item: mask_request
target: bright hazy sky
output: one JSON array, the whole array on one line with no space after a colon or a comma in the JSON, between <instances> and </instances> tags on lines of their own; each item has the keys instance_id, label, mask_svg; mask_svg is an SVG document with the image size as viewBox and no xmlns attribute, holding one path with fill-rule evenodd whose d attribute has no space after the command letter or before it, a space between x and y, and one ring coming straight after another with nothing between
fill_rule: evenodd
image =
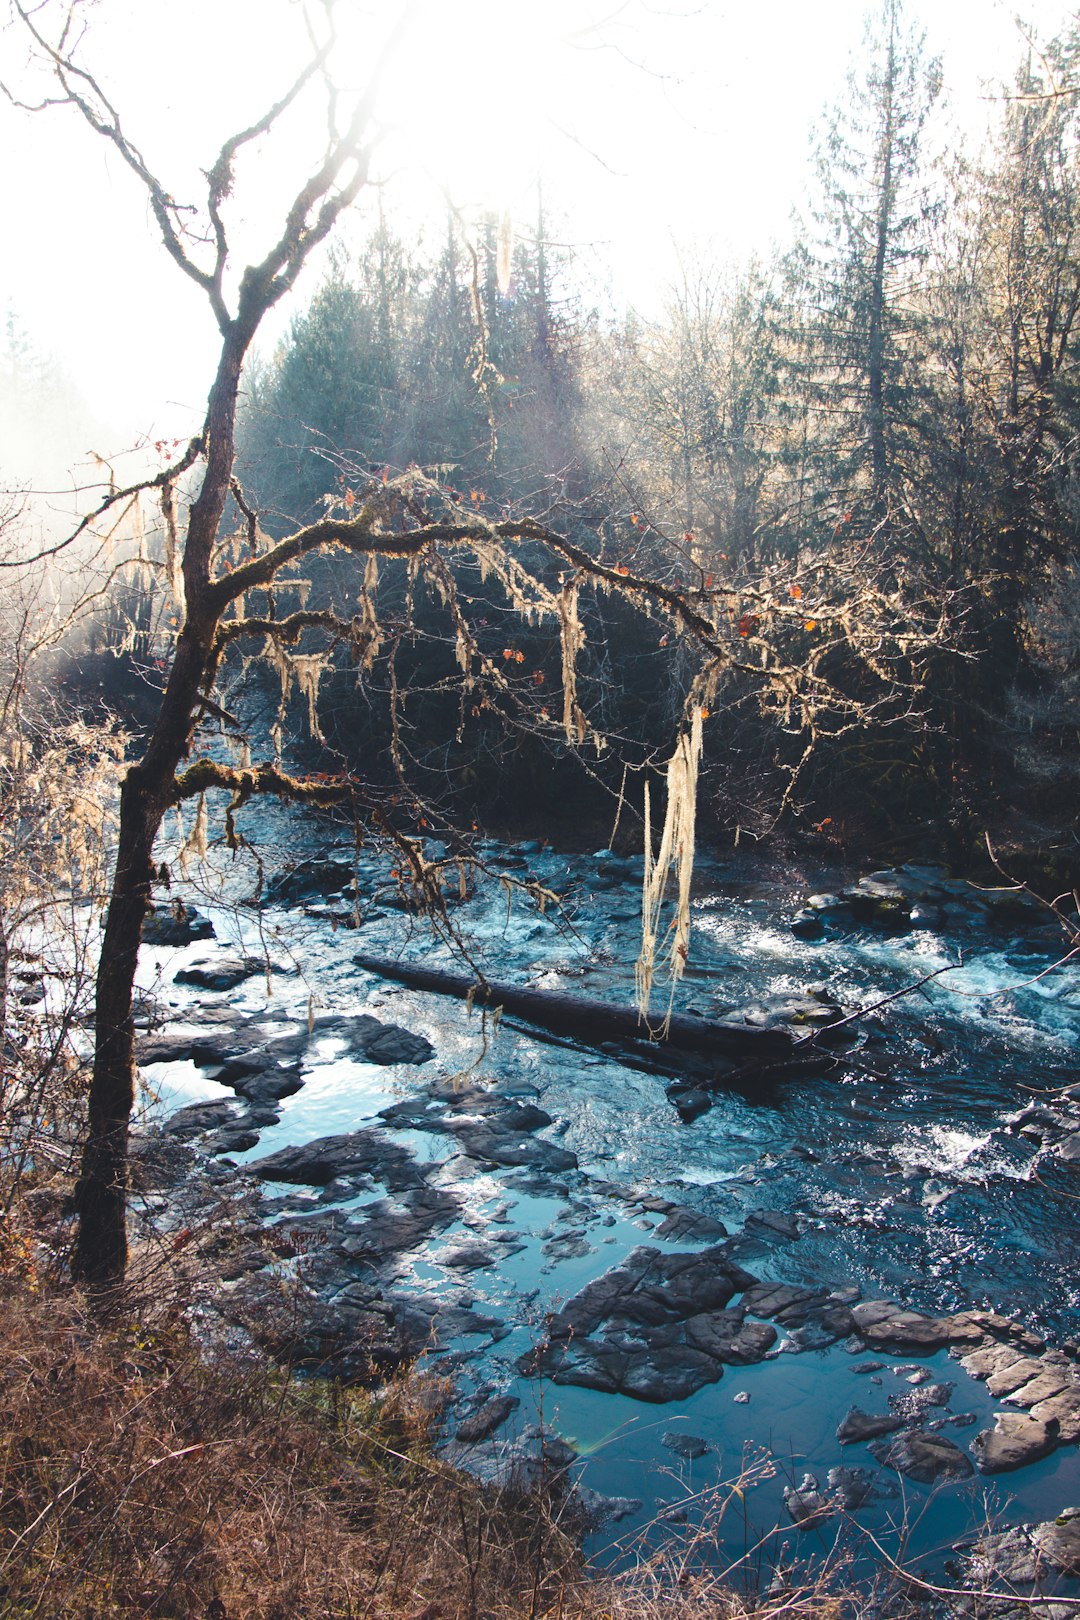
<instances>
[{"instance_id":1,"label":"bright hazy sky","mask_svg":"<svg viewBox=\"0 0 1080 1620\"><path fill-rule=\"evenodd\" d=\"M697 253L737 259L786 237L791 208L807 193L809 132L824 109L843 94L847 68L863 37L862 0L422 0L423 23L385 81L381 111L399 130L387 138L387 210L406 209L411 231L443 232L442 187L467 214L487 205L533 219L538 174L586 274L608 285L613 305L655 312L683 263ZM215 330L200 295L163 256L144 198L115 155L66 109L29 117L0 105L0 218L4 220L0 306L12 309L37 347L56 356L121 443L137 433L187 435L200 421L215 348ZM178 198L212 160L223 135L249 121L280 90L303 53L300 0L90 0L84 53L124 113L125 127ZM926 29L928 52L943 55L950 117L970 133L985 121L987 83L1010 77L1024 47L1008 0L908 0L909 15ZM252 251L258 248L260 211L299 171L306 130L298 122L285 152L238 179ZM338 0L347 35L341 75L362 83L375 36L400 10L399 0ZM23 39L12 26L0 34L0 79L25 90ZM1037 36L1047 38L1070 12L1059 0L1028 0L1026 13ZM955 144L957 133L939 123L937 138Z\"/></svg>"}]
</instances>

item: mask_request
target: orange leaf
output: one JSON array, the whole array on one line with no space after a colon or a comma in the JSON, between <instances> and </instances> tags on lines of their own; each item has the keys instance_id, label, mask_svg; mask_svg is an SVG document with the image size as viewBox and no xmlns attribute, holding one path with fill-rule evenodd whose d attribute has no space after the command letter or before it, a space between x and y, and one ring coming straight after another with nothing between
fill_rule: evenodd
<instances>
[{"instance_id":1,"label":"orange leaf","mask_svg":"<svg viewBox=\"0 0 1080 1620\"><path fill-rule=\"evenodd\" d=\"M344 503L347 509L352 509L356 501L355 491L349 489L345 492Z\"/></svg>"},{"instance_id":2,"label":"orange leaf","mask_svg":"<svg viewBox=\"0 0 1080 1620\"><path fill-rule=\"evenodd\" d=\"M628 576L630 571L627 565L617 564L614 567L614 572L621 576L625 577Z\"/></svg>"},{"instance_id":3,"label":"orange leaf","mask_svg":"<svg viewBox=\"0 0 1080 1620\"><path fill-rule=\"evenodd\" d=\"M811 632L817 628L817 621L813 619L809 619L804 622L804 629Z\"/></svg>"},{"instance_id":4,"label":"orange leaf","mask_svg":"<svg viewBox=\"0 0 1080 1620\"><path fill-rule=\"evenodd\" d=\"M789 593L794 600L801 600L803 593L801 588L797 583L793 583L788 587Z\"/></svg>"},{"instance_id":5,"label":"orange leaf","mask_svg":"<svg viewBox=\"0 0 1080 1620\"><path fill-rule=\"evenodd\" d=\"M760 619L758 615L751 613L745 613L738 619L738 629L741 637L746 638L756 632L760 624Z\"/></svg>"}]
</instances>

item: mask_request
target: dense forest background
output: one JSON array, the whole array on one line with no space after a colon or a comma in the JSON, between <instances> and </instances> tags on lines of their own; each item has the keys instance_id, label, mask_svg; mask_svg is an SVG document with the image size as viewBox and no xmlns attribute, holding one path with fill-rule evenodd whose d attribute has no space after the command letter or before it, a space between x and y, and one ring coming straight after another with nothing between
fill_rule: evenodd
<instances>
[{"instance_id":1,"label":"dense forest background","mask_svg":"<svg viewBox=\"0 0 1080 1620\"><path fill-rule=\"evenodd\" d=\"M1012 90L997 103L995 136L976 160L943 148L940 74L893 0L886 0L845 99L817 132L812 193L787 250L739 269L700 262L686 272L661 319L601 320L557 224L558 201L538 192L531 222L489 216L478 230L452 212L422 241L382 213L360 249L337 248L320 283L278 347L248 368L239 442L242 497L269 536L348 506L363 483L418 466L485 516L533 514L620 570L648 572L688 595L726 602L737 649L707 719L703 832L760 836L781 824L848 846L971 859L985 833L1067 874L1075 845L1080 638L1075 600L1078 523L1077 317L1080 300L1075 29L1023 61ZM581 770L562 732L558 637L520 621L474 566L460 565L457 582L483 652L504 677L496 694L462 693L441 606L405 567L385 569L379 588L380 643L361 687L341 657L316 680L316 738L292 746L311 769L329 745L338 763L387 784L404 777L423 800L490 829L594 836L630 771L664 755L684 704L687 675L670 637L613 595L583 598ZM71 691L118 693L136 726L171 610L160 567L116 585L66 673ZM852 660L847 624L869 592L911 616L911 638L885 645L873 680L873 648ZM230 691L273 728L278 682L253 662L229 665ZM356 582L321 558L307 568L311 585L354 612ZM806 709L806 672L850 700L843 711ZM799 661L803 677L797 714L784 690L783 659ZM10 339L7 381L25 385L30 361ZM771 635L783 619L782 655Z\"/></svg>"}]
</instances>

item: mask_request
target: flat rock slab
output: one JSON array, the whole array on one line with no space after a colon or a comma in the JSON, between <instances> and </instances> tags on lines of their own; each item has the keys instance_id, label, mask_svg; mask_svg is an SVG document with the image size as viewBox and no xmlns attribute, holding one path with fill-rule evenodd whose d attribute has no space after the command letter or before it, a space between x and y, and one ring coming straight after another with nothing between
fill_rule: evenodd
<instances>
[{"instance_id":1,"label":"flat rock slab","mask_svg":"<svg viewBox=\"0 0 1080 1620\"><path fill-rule=\"evenodd\" d=\"M928 1352L943 1347L951 1341L948 1321L905 1310L888 1301L870 1301L852 1306L853 1329L868 1345L894 1349L904 1352Z\"/></svg>"},{"instance_id":2,"label":"flat rock slab","mask_svg":"<svg viewBox=\"0 0 1080 1620\"><path fill-rule=\"evenodd\" d=\"M1050 1454L1058 1444L1059 1436L1056 1424L1042 1421L1026 1413L998 1413L994 1428L980 1431L971 1444L981 1472L987 1473L1008 1472L1031 1464Z\"/></svg>"},{"instance_id":3,"label":"flat rock slab","mask_svg":"<svg viewBox=\"0 0 1080 1620\"><path fill-rule=\"evenodd\" d=\"M306 1144L288 1147L248 1164L247 1169L258 1179L323 1187L335 1178L366 1174L374 1176L392 1190L418 1186L424 1182L423 1173L407 1150L374 1131L361 1131L318 1138Z\"/></svg>"},{"instance_id":4,"label":"flat rock slab","mask_svg":"<svg viewBox=\"0 0 1080 1620\"><path fill-rule=\"evenodd\" d=\"M712 1446L701 1437L676 1431L666 1431L661 1437L661 1444L676 1455L685 1460L696 1460L710 1453Z\"/></svg>"},{"instance_id":5,"label":"flat rock slab","mask_svg":"<svg viewBox=\"0 0 1080 1620\"><path fill-rule=\"evenodd\" d=\"M520 1404L518 1397L498 1396L489 1399L460 1424L456 1432L456 1440L463 1444L474 1444L488 1439L509 1417Z\"/></svg>"},{"instance_id":6,"label":"flat rock slab","mask_svg":"<svg viewBox=\"0 0 1080 1620\"><path fill-rule=\"evenodd\" d=\"M736 1293L753 1286L756 1280L719 1247L688 1253L666 1253L646 1245L632 1249L622 1263L589 1283L550 1320L552 1338L587 1335L613 1317L647 1326L686 1320L689 1316L724 1308Z\"/></svg>"},{"instance_id":7,"label":"flat rock slab","mask_svg":"<svg viewBox=\"0 0 1080 1620\"><path fill-rule=\"evenodd\" d=\"M837 1428L837 1439L843 1444L861 1443L895 1432L904 1426L906 1419L897 1413L869 1414L853 1406Z\"/></svg>"},{"instance_id":8,"label":"flat rock slab","mask_svg":"<svg viewBox=\"0 0 1080 1620\"><path fill-rule=\"evenodd\" d=\"M217 992L230 990L249 979L267 973L292 973L296 971L268 963L261 957L230 957L226 956L212 963L194 964L177 972L173 977L176 984Z\"/></svg>"},{"instance_id":9,"label":"flat rock slab","mask_svg":"<svg viewBox=\"0 0 1080 1620\"><path fill-rule=\"evenodd\" d=\"M890 1442L880 1441L870 1447L871 1451L878 1461L904 1475L921 1483L932 1484L944 1480L967 1478L974 1472L970 1458L954 1444L940 1435L921 1431L903 1435Z\"/></svg>"}]
</instances>

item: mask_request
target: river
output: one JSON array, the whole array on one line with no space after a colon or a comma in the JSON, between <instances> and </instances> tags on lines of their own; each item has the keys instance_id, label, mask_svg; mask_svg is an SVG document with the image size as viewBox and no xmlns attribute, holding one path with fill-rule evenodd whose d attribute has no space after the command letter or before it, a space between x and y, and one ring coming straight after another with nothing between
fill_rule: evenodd
<instances>
[{"instance_id":1,"label":"river","mask_svg":"<svg viewBox=\"0 0 1080 1620\"><path fill-rule=\"evenodd\" d=\"M870 1300L883 1298L932 1315L990 1306L1058 1346L1080 1338L1080 1170L1061 1149L1072 1124L1080 992L1073 964L1040 976L1060 950L1052 919L917 869L906 880L924 899L890 923L827 907L822 938L798 938L791 924L811 893L841 893L858 874L790 858L703 853L695 877L691 958L675 1005L710 1016L788 1023L869 1007L903 986L925 983L860 1020L831 1072L782 1080L757 1097L719 1089L706 1112L684 1124L660 1080L601 1053L551 1045L448 1000L380 981L353 963L356 950L453 965L450 946L392 902L389 859L360 852L360 927L346 927L348 896L268 903L260 912L235 903L252 881L220 852L189 888L218 940L143 948L139 981L181 1030L198 1026L201 1008L224 1001L240 1016L315 1025L302 1060L303 1082L249 1147L228 1156L241 1170L282 1149L370 1126L414 1156L431 1187L452 1190L459 1214L388 1257L382 1270L397 1292L451 1303L500 1325L488 1333L443 1334L426 1359L451 1371L458 1395L446 1432L493 1395L520 1402L492 1440L450 1454L482 1471L538 1423L576 1449L582 1486L617 1502L596 1508L591 1550L617 1562L636 1542L690 1537L707 1520L710 1557L756 1571L793 1558L819 1557L867 1532L940 1576L953 1546L986 1524L1041 1520L1080 1500L1078 1452L1071 1444L1016 1472L925 1486L876 1463L863 1444L840 1445L835 1432L851 1407L897 1411L914 1390L952 1385L928 1417L962 1450L1001 1406L949 1353L873 1356L849 1337L818 1347L782 1331L764 1360L734 1366L685 1398L657 1404L521 1371L549 1316L641 1245L692 1255L717 1240L654 1236L671 1207L721 1223L731 1255L758 1279ZM451 915L487 975L628 1001L638 940L639 861L488 843L482 851L492 867L559 893L563 905L539 905L523 889L483 878ZM509 1168L463 1152L458 1136L381 1111L414 1097L428 1104L433 1083L536 1104L552 1119L535 1136L576 1157L576 1169ZM840 1466L864 1470L868 1501L804 1530L793 1525L783 1491ZM434 1055L423 1065L370 1062L321 1017L367 1013L427 1039ZM333 1189L276 1185L268 1220L318 1222L333 1206L349 1221L388 1195L372 1178ZM180 1105L233 1097L206 1069L176 1058L146 1068L149 1113L159 1121ZM175 973L243 950L275 962L269 1001L264 974L217 994L176 985ZM295 860L309 835L291 822L282 838ZM317 853L351 864L351 844Z\"/></svg>"}]
</instances>

